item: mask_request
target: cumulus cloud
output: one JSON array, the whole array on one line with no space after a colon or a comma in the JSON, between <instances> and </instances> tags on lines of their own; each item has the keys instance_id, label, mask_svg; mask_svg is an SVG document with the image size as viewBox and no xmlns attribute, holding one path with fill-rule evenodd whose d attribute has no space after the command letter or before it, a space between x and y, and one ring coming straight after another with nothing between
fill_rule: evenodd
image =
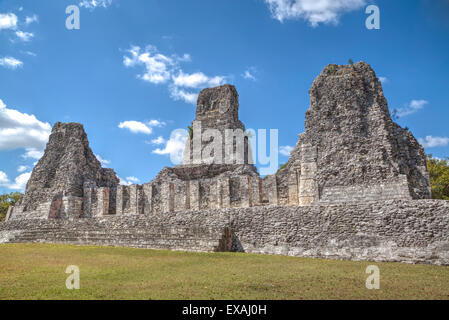
<instances>
[{"instance_id":1,"label":"cumulus cloud","mask_svg":"<svg viewBox=\"0 0 449 320\"><path fill-rule=\"evenodd\" d=\"M204 73L200 72L190 74L186 74L181 70L176 76L172 76L174 86L179 87L195 88L206 87L214 87L219 85L224 82L224 77L220 76L210 77L206 76Z\"/></svg>"},{"instance_id":2,"label":"cumulus cloud","mask_svg":"<svg viewBox=\"0 0 449 320\"><path fill-rule=\"evenodd\" d=\"M170 86L170 94L171 98L177 101L179 101L180 100L190 104L195 104L198 98L198 93L186 91L175 86Z\"/></svg>"},{"instance_id":3,"label":"cumulus cloud","mask_svg":"<svg viewBox=\"0 0 449 320\"><path fill-rule=\"evenodd\" d=\"M0 186L6 186L9 182L9 180L6 174L2 171L0 171Z\"/></svg>"},{"instance_id":4,"label":"cumulus cloud","mask_svg":"<svg viewBox=\"0 0 449 320\"><path fill-rule=\"evenodd\" d=\"M429 102L425 100L412 100L412 101L403 107L397 109L397 117L401 117L413 114L424 108Z\"/></svg>"},{"instance_id":5,"label":"cumulus cloud","mask_svg":"<svg viewBox=\"0 0 449 320\"><path fill-rule=\"evenodd\" d=\"M0 171L0 186L5 187L12 190L19 191L24 191L26 187L26 185L31 176L31 172L22 173L21 175L17 176L13 182L9 180L8 176L4 173L5 172Z\"/></svg>"},{"instance_id":6,"label":"cumulus cloud","mask_svg":"<svg viewBox=\"0 0 449 320\"><path fill-rule=\"evenodd\" d=\"M26 185L31 176L32 172L26 172L28 173L24 173L15 178L14 182L7 187L10 189L20 191L24 191L26 187Z\"/></svg>"},{"instance_id":7,"label":"cumulus cloud","mask_svg":"<svg viewBox=\"0 0 449 320\"><path fill-rule=\"evenodd\" d=\"M93 10L94 9L98 7L106 8L110 6L112 4L112 0L82 0L79 4L80 7L82 7Z\"/></svg>"},{"instance_id":8,"label":"cumulus cloud","mask_svg":"<svg viewBox=\"0 0 449 320\"><path fill-rule=\"evenodd\" d=\"M173 164L178 164L182 163L183 158L183 154L187 140L188 134L187 130L179 129L172 132L170 139L165 142L165 148L158 148L152 151L154 154L163 155L169 155L171 160Z\"/></svg>"},{"instance_id":9,"label":"cumulus cloud","mask_svg":"<svg viewBox=\"0 0 449 320\"><path fill-rule=\"evenodd\" d=\"M286 156L290 156L291 150L292 152L293 148L292 146L281 146L279 149L279 153L282 155Z\"/></svg>"},{"instance_id":10,"label":"cumulus cloud","mask_svg":"<svg viewBox=\"0 0 449 320\"><path fill-rule=\"evenodd\" d=\"M170 96L175 100L181 100L194 105L198 94L197 90L192 92L193 89L201 89L207 87L211 87L220 85L224 83L226 79L224 76L208 76L202 72L189 73L185 73L180 66L182 62L188 62L192 60L188 53L181 56L175 55L168 55L160 53L156 47L150 45L143 49L138 46L133 46L125 52L128 54L123 57L123 64L127 67L143 67L143 72L137 75L139 79L156 85L163 84L168 85Z\"/></svg>"},{"instance_id":11,"label":"cumulus cloud","mask_svg":"<svg viewBox=\"0 0 449 320\"><path fill-rule=\"evenodd\" d=\"M38 160L42 158L44 154L44 151L33 148L29 148L25 150L27 152L22 155L22 158L27 159L31 159Z\"/></svg>"},{"instance_id":12,"label":"cumulus cloud","mask_svg":"<svg viewBox=\"0 0 449 320\"><path fill-rule=\"evenodd\" d=\"M256 77L252 74L252 71L248 70L246 70L242 76L244 79L253 80L251 81L256 81Z\"/></svg>"},{"instance_id":13,"label":"cumulus cloud","mask_svg":"<svg viewBox=\"0 0 449 320\"><path fill-rule=\"evenodd\" d=\"M137 184L141 181L137 178L132 176L130 177L125 178L127 179L123 179L119 177L118 177L121 185L129 186L135 184Z\"/></svg>"},{"instance_id":14,"label":"cumulus cloud","mask_svg":"<svg viewBox=\"0 0 449 320\"><path fill-rule=\"evenodd\" d=\"M36 22L36 24L39 20L38 21L38 16L34 14L33 16L27 16L25 19L25 24L28 25Z\"/></svg>"},{"instance_id":15,"label":"cumulus cloud","mask_svg":"<svg viewBox=\"0 0 449 320\"><path fill-rule=\"evenodd\" d=\"M5 29L14 29L17 27L18 19L16 15L12 13L5 13L7 14L0 13L0 30Z\"/></svg>"},{"instance_id":16,"label":"cumulus cloud","mask_svg":"<svg viewBox=\"0 0 449 320\"><path fill-rule=\"evenodd\" d=\"M108 166L111 162L111 161L104 159L99 155L97 154L95 155L96 157L103 167Z\"/></svg>"},{"instance_id":17,"label":"cumulus cloud","mask_svg":"<svg viewBox=\"0 0 449 320\"><path fill-rule=\"evenodd\" d=\"M449 145L449 137L439 137L427 136L423 139L424 138L418 138L419 142L423 147L428 148L440 147L444 147Z\"/></svg>"},{"instance_id":18,"label":"cumulus cloud","mask_svg":"<svg viewBox=\"0 0 449 320\"><path fill-rule=\"evenodd\" d=\"M17 172L22 173L28 170L30 168L27 166L22 165L17 168Z\"/></svg>"},{"instance_id":19,"label":"cumulus cloud","mask_svg":"<svg viewBox=\"0 0 449 320\"><path fill-rule=\"evenodd\" d=\"M154 126L155 127L161 127L165 126L165 122L162 122L158 120L150 120L150 121L143 123L145 122L135 121L125 121L120 123L118 127L122 129L126 129L132 132L132 133L136 133L148 134L146 135L152 134Z\"/></svg>"},{"instance_id":20,"label":"cumulus cloud","mask_svg":"<svg viewBox=\"0 0 449 320\"><path fill-rule=\"evenodd\" d=\"M152 129L144 123L137 121L124 121L119 124L119 128L123 129L127 129L133 133L137 133L150 134L152 133Z\"/></svg>"},{"instance_id":21,"label":"cumulus cloud","mask_svg":"<svg viewBox=\"0 0 449 320\"><path fill-rule=\"evenodd\" d=\"M383 84L387 83L389 81L387 77L379 77L379 81Z\"/></svg>"},{"instance_id":22,"label":"cumulus cloud","mask_svg":"<svg viewBox=\"0 0 449 320\"><path fill-rule=\"evenodd\" d=\"M158 138L151 140L151 144L156 145L161 145L165 143L167 141L161 136L158 137Z\"/></svg>"},{"instance_id":23,"label":"cumulus cloud","mask_svg":"<svg viewBox=\"0 0 449 320\"><path fill-rule=\"evenodd\" d=\"M4 58L0 58L0 66L1 66L12 69L16 69L23 66L23 62L13 57L2 57Z\"/></svg>"},{"instance_id":24,"label":"cumulus cloud","mask_svg":"<svg viewBox=\"0 0 449 320\"><path fill-rule=\"evenodd\" d=\"M31 40L34 36L34 34L29 32L25 32L18 30L20 31L16 31L16 36L21 40L25 42L27 42Z\"/></svg>"},{"instance_id":25,"label":"cumulus cloud","mask_svg":"<svg viewBox=\"0 0 449 320\"><path fill-rule=\"evenodd\" d=\"M334 23L334 24L338 23L340 17L343 13L359 9L366 4L366 0L264 0L268 5L273 17L281 22L290 19L302 19L306 20L314 27L318 26L321 23Z\"/></svg>"},{"instance_id":26,"label":"cumulus cloud","mask_svg":"<svg viewBox=\"0 0 449 320\"><path fill-rule=\"evenodd\" d=\"M37 159L40 151L40 156L48 140L51 130L50 124L39 120L33 115L26 114L14 109L8 109L0 98L0 150L26 149L26 153L27 157Z\"/></svg>"}]
</instances>

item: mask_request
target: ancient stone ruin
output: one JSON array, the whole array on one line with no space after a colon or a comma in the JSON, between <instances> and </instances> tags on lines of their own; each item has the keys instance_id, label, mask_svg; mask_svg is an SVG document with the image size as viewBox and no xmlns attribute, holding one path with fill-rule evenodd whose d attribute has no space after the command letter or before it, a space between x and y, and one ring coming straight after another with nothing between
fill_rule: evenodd
<instances>
[{"instance_id":1,"label":"ancient stone ruin","mask_svg":"<svg viewBox=\"0 0 449 320\"><path fill-rule=\"evenodd\" d=\"M163 169L152 182L141 185L122 186L112 169L103 169L91 150L82 125L57 123L54 127L43 157L35 167L22 200L8 212L7 222L0 224L0 242L39 242L113 245L195 251L237 251L360 260L395 261L418 263L449 264L449 201L432 200L424 150L410 132L392 121L381 84L368 64L361 62L350 66L328 65L315 80L310 91L311 105L306 114L305 132L301 134L286 166L274 175L261 177L252 162L250 145L245 127L239 119L239 100L235 87L228 85L203 90L199 95L196 115L186 146L182 165Z\"/></svg>"}]
</instances>

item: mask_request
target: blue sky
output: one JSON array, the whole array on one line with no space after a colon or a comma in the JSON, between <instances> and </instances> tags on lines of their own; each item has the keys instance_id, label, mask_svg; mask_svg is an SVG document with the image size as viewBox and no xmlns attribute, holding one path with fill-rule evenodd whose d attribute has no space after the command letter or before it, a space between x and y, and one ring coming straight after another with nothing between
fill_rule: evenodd
<instances>
[{"instance_id":1,"label":"blue sky","mask_svg":"<svg viewBox=\"0 0 449 320\"><path fill-rule=\"evenodd\" d=\"M408 128L424 143L427 152L439 157L449 156L448 102L449 48L449 0L386 1L352 0L193 0L189 1L123 0L0 0L0 193L23 189L34 164L42 153L51 127L55 122L80 122L85 126L93 151L126 182L149 182L165 166L172 166L169 153L179 152L180 142L170 138L170 133L177 128L186 128L194 118L196 94L203 88L223 83L235 84L240 95L240 117L248 129L279 129L280 163L287 162L289 148L295 145L298 134L304 130L304 115L309 106L308 91L314 79L328 63L346 64L349 58L368 62L382 79L385 93L391 109L398 109L401 116L397 123ZM380 8L380 30L367 30L365 8L372 3ZM80 7L80 30L66 29L66 8L69 4Z\"/></svg>"}]
</instances>

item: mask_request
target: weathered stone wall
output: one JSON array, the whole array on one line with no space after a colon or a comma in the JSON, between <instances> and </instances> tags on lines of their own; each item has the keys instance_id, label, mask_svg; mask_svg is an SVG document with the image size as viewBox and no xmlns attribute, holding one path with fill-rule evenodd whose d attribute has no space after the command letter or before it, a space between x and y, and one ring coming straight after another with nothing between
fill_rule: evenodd
<instances>
[{"instance_id":1,"label":"weathered stone wall","mask_svg":"<svg viewBox=\"0 0 449 320\"><path fill-rule=\"evenodd\" d=\"M0 242L40 242L129 246L147 248L198 251L218 251L223 250L322 258L440 264L449 265L449 201L425 200L391 200L353 204L296 207L290 206L269 206L249 208L233 208L198 211L186 211L153 215L125 216L108 216L90 219L46 220L16 220L0 224Z\"/></svg>"},{"instance_id":2,"label":"weathered stone wall","mask_svg":"<svg viewBox=\"0 0 449 320\"><path fill-rule=\"evenodd\" d=\"M352 65L328 65L314 81L310 91L311 100L309 109L306 113L305 132L301 134L299 141L292 153L286 167L277 174L277 178L280 191L280 203L286 204L296 202L291 193L291 177L299 173L300 187L300 206L321 201L320 196L324 193L328 195L332 190L334 199L338 195L343 196L339 201L352 201L362 197L351 197L351 191L359 188L369 194L369 199L381 200L398 198L409 199L431 199L429 175L427 171L426 156L423 148L408 130L402 128L392 121L382 87L374 71L367 63L361 62ZM385 189L383 193L378 190L365 191L374 185L382 186L396 186L401 189L392 196ZM397 184L397 179L406 176L407 184ZM346 188L344 192L339 192Z\"/></svg>"}]
</instances>

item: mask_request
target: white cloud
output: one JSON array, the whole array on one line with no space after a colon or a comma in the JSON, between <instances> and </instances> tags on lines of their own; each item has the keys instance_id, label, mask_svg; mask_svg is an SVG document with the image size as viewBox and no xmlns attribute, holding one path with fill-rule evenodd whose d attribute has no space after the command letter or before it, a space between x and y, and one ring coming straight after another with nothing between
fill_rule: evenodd
<instances>
[{"instance_id":1,"label":"white cloud","mask_svg":"<svg viewBox=\"0 0 449 320\"><path fill-rule=\"evenodd\" d=\"M8 185L10 181L9 180L6 174L2 171L0 171L0 186L4 186Z\"/></svg>"},{"instance_id":2,"label":"white cloud","mask_svg":"<svg viewBox=\"0 0 449 320\"><path fill-rule=\"evenodd\" d=\"M136 183L138 183L140 180L138 178L134 177L127 177L126 180L129 181Z\"/></svg>"},{"instance_id":3,"label":"white cloud","mask_svg":"<svg viewBox=\"0 0 449 320\"><path fill-rule=\"evenodd\" d=\"M170 86L170 96L175 100L181 100L187 103L191 104L195 104L197 101L198 97L198 93L190 92L188 92L175 86Z\"/></svg>"},{"instance_id":4,"label":"white cloud","mask_svg":"<svg viewBox=\"0 0 449 320\"><path fill-rule=\"evenodd\" d=\"M14 183L11 184L7 187L10 189L20 191L24 191L26 187L26 185L31 176L32 172L26 172L28 173L24 173L15 178L15 179Z\"/></svg>"},{"instance_id":5,"label":"white cloud","mask_svg":"<svg viewBox=\"0 0 449 320\"><path fill-rule=\"evenodd\" d=\"M5 13L7 14L0 13L0 30L5 29L15 29L17 26L18 19L16 15L12 13Z\"/></svg>"},{"instance_id":6,"label":"white cloud","mask_svg":"<svg viewBox=\"0 0 449 320\"><path fill-rule=\"evenodd\" d=\"M401 108L397 109L397 116L400 117L401 117L413 114L415 113L426 106L429 102L425 100L413 100L405 106Z\"/></svg>"},{"instance_id":7,"label":"white cloud","mask_svg":"<svg viewBox=\"0 0 449 320\"><path fill-rule=\"evenodd\" d=\"M27 166L22 165L17 168L17 172L22 173L29 169L29 167Z\"/></svg>"},{"instance_id":8,"label":"white cloud","mask_svg":"<svg viewBox=\"0 0 449 320\"><path fill-rule=\"evenodd\" d=\"M158 120L151 120L147 122L146 123L138 121L125 121L120 123L118 127L122 129L127 129L131 131L132 133L136 133L151 134L153 131L152 127L162 127L166 125L166 123Z\"/></svg>"},{"instance_id":9,"label":"white cloud","mask_svg":"<svg viewBox=\"0 0 449 320\"><path fill-rule=\"evenodd\" d=\"M118 127L122 129L127 129L134 133L138 134L136 133L150 134L152 133L152 129L144 123L137 121L123 121L125 122L121 122Z\"/></svg>"},{"instance_id":10,"label":"white cloud","mask_svg":"<svg viewBox=\"0 0 449 320\"><path fill-rule=\"evenodd\" d=\"M292 146L281 146L279 149L279 153L282 155L286 156L290 156L291 150L292 152L293 148Z\"/></svg>"},{"instance_id":11,"label":"white cloud","mask_svg":"<svg viewBox=\"0 0 449 320\"><path fill-rule=\"evenodd\" d=\"M163 127L167 124L166 123L158 120L150 120L148 123L149 126L152 127Z\"/></svg>"},{"instance_id":12,"label":"white cloud","mask_svg":"<svg viewBox=\"0 0 449 320\"><path fill-rule=\"evenodd\" d=\"M183 158L183 154L185 147L187 139L188 134L186 130L175 130L171 135L170 139L166 143L165 147L163 149L159 148L153 150L153 154L164 155L170 155L170 159L174 164L178 164L182 163Z\"/></svg>"},{"instance_id":13,"label":"white cloud","mask_svg":"<svg viewBox=\"0 0 449 320\"><path fill-rule=\"evenodd\" d=\"M16 110L7 108L0 98L0 150L26 149L27 153L26 152L27 157L37 158L39 152L44 149L51 132L51 127L49 123L39 121L35 116L20 112Z\"/></svg>"},{"instance_id":14,"label":"white cloud","mask_svg":"<svg viewBox=\"0 0 449 320\"><path fill-rule=\"evenodd\" d=\"M27 16L25 19L25 24L28 25L35 22L38 22L38 16L34 14L33 16Z\"/></svg>"},{"instance_id":15,"label":"white cloud","mask_svg":"<svg viewBox=\"0 0 449 320\"><path fill-rule=\"evenodd\" d=\"M21 53L31 56L35 57L38 55L36 53L29 51L21 51Z\"/></svg>"},{"instance_id":16,"label":"white cloud","mask_svg":"<svg viewBox=\"0 0 449 320\"><path fill-rule=\"evenodd\" d=\"M24 32L19 30L19 31L16 32L16 36L21 40L27 42L31 40L34 36L34 34L29 32Z\"/></svg>"},{"instance_id":17,"label":"white cloud","mask_svg":"<svg viewBox=\"0 0 449 320\"><path fill-rule=\"evenodd\" d=\"M97 154L95 155L96 157L103 167L104 167L110 164L111 162L111 161L104 159L99 155Z\"/></svg>"},{"instance_id":18,"label":"white cloud","mask_svg":"<svg viewBox=\"0 0 449 320\"><path fill-rule=\"evenodd\" d=\"M158 84L167 82L170 78L171 74L171 70L177 62L171 57L166 56L162 54L158 53L156 48L152 46L148 46L142 53L141 47L133 46L128 51L132 56L125 56L123 62L126 67L143 66L145 67L145 72L137 76L143 80L154 84Z\"/></svg>"},{"instance_id":19,"label":"white cloud","mask_svg":"<svg viewBox=\"0 0 449 320\"><path fill-rule=\"evenodd\" d=\"M181 70L176 76L172 76L174 86L179 87L197 88L204 87L214 87L219 85L224 82L224 77L221 76L209 77L204 74L205 73L199 72L191 74L186 74Z\"/></svg>"},{"instance_id":20,"label":"white cloud","mask_svg":"<svg viewBox=\"0 0 449 320\"><path fill-rule=\"evenodd\" d=\"M449 137L440 137L426 136L425 139L421 138L418 139L420 144L424 147L426 148L443 147L448 146L449 142Z\"/></svg>"},{"instance_id":21,"label":"white cloud","mask_svg":"<svg viewBox=\"0 0 449 320\"><path fill-rule=\"evenodd\" d=\"M254 72L250 70L246 70L242 76L244 78L249 80L256 81L256 77L251 73Z\"/></svg>"},{"instance_id":22,"label":"white cloud","mask_svg":"<svg viewBox=\"0 0 449 320\"><path fill-rule=\"evenodd\" d=\"M208 76L202 72L189 73L185 73L179 65L183 62L188 62L192 60L188 53L181 56L175 55L168 56L158 52L156 47L149 45L143 50L137 46L133 46L127 51L128 55L123 56L123 64L127 67L137 67L139 66L144 68L144 72L136 76L142 80L154 84L167 84L169 89L170 95L174 100L181 100L193 104L195 103L198 95L197 90L194 92L190 91L193 89L201 89L207 87L214 87L223 84L227 78L223 76ZM186 88L191 89L188 91L181 88Z\"/></svg>"},{"instance_id":23,"label":"white cloud","mask_svg":"<svg viewBox=\"0 0 449 320\"><path fill-rule=\"evenodd\" d=\"M338 23L340 17L343 13L359 9L366 4L366 0L265 0L274 18L282 22L289 19L302 19L306 20L314 27L318 26L321 23Z\"/></svg>"},{"instance_id":24,"label":"white cloud","mask_svg":"<svg viewBox=\"0 0 449 320\"><path fill-rule=\"evenodd\" d=\"M105 8L109 7L112 3L112 0L82 0L79 4L80 7L84 7L92 10L98 7L102 7Z\"/></svg>"},{"instance_id":25,"label":"white cloud","mask_svg":"<svg viewBox=\"0 0 449 320\"><path fill-rule=\"evenodd\" d=\"M35 149L33 148L28 148L30 149L26 149L26 153L22 155L22 158L27 159L32 159L39 160L43 157L44 153L44 151Z\"/></svg>"},{"instance_id":26,"label":"white cloud","mask_svg":"<svg viewBox=\"0 0 449 320\"><path fill-rule=\"evenodd\" d=\"M6 67L12 69L16 69L23 66L23 62L13 57L2 57L4 58L0 58L0 66Z\"/></svg>"},{"instance_id":27,"label":"white cloud","mask_svg":"<svg viewBox=\"0 0 449 320\"><path fill-rule=\"evenodd\" d=\"M158 138L151 140L151 144L156 145L161 145L165 143L167 141L161 136L158 137Z\"/></svg>"},{"instance_id":28,"label":"white cloud","mask_svg":"<svg viewBox=\"0 0 449 320\"><path fill-rule=\"evenodd\" d=\"M5 187L12 190L20 191L24 191L26 187L26 185L32 173L31 172L23 173L17 177L15 178L14 182L11 182L8 177L4 172L0 171L0 186Z\"/></svg>"},{"instance_id":29,"label":"white cloud","mask_svg":"<svg viewBox=\"0 0 449 320\"><path fill-rule=\"evenodd\" d=\"M383 84L388 83L386 82L390 82L389 81L387 77L379 77L379 81Z\"/></svg>"},{"instance_id":30,"label":"white cloud","mask_svg":"<svg viewBox=\"0 0 449 320\"><path fill-rule=\"evenodd\" d=\"M125 179L121 179L123 178L118 177L121 185L129 186L135 184L137 184L141 181L138 178L134 177L130 176L132 177L128 177Z\"/></svg>"}]
</instances>

